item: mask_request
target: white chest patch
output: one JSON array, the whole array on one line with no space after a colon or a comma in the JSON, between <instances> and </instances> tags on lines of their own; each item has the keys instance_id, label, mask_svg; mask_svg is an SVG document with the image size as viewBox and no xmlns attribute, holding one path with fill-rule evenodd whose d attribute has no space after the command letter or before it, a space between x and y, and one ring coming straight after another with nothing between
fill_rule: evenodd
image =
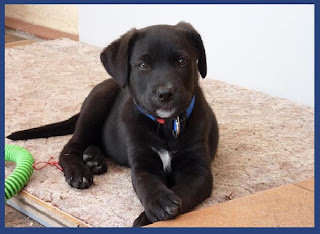
<instances>
[{"instance_id":1,"label":"white chest patch","mask_svg":"<svg viewBox=\"0 0 320 234\"><path fill-rule=\"evenodd\" d=\"M171 172L171 156L169 151L163 149L159 150L155 149L156 148L151 147L152 150L157 153L162 161L163 165L163 170L168 173Z\"/></svg>"}]
</instances>

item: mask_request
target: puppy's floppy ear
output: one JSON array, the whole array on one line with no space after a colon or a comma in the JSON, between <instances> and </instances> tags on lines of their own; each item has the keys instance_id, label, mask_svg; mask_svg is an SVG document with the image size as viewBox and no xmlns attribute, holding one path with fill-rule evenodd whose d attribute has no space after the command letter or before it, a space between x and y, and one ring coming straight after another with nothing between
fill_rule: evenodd
<instances>
[{"instance_id":1,"label":"puppy's floppy ear","mask_svg":"<svg viewBox=\"0 0 320 234\"><path fill-rule=\"evenodd\" d=\"M104 66L106 70L116 81L120 86L124 88L128 82L129 74L129 60L130 48L132 44L137 30L136 29L132 29L123 35L117 40L113 42L103 50L100 56L101 61Z\"/></svg>"},{"instance_id":2,"label":"puppy's floppy ear","mask_svg":"<svg viewBox=\"0 0 320 234\"><path fill-rule=\"evenodd\" d=\"M180 22L175 26L182 29L186 31L189 39L190 39L193 44L197 49L199 54L198 61L198 69L202 77L204 79L207 73L207 70L206 55L203 43L201 37L197 31L195 30L191 24L184 22Z\"/></svg>"}]
</instances>

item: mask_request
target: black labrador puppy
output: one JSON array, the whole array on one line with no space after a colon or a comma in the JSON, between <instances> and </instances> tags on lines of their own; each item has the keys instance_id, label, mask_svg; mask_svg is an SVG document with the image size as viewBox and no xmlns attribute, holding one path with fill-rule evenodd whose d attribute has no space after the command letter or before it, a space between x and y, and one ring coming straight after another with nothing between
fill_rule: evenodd
<instances>
[{"instance_id":1,"label":"black labrador puppy","mask_svg":"<svg viewBox=\"0 0 320 234\"><path fill-rule=\"evenodd\" d=\"M93 174L100 174L106 172L107 168L105 157L111 158L120 165L129 166L132 170L132 181L133 187L145 210L134 222L133 226L141 226L158 221L171 219L194 208L211 194L213 181L211 170L211 162L217 150L219 134L215 116L205 99L198 82L199 72L204 79L207 72L205 51L201 37L191 25L183 21L174 26L164 25L151 26L139 30L133 29L123 35L103 50L101 60L107 72L114 78L106 80L95 87L83 103L80 113L65 121L11 134L8 138L16 140L73 134L71 139L62 150L59 161L63 169L66 180L71 186L81 189L89 188L93 181Z\"/></svg>"}]
</instances>

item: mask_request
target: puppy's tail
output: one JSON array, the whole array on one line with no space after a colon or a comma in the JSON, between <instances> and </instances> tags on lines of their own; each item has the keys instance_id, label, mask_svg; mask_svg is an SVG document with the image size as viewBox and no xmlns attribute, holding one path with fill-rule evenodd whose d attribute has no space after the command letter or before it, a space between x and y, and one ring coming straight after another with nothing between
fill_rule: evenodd
<instances>
[{"instance_id":1,"label":"puppy's tail","mask_svg":"<svg viewBox=\"0 0 320 234\"><path fill-rule=\"evenodd\" d=\"M62 136L66 135L71 134L74 132L77 121L79 117L79 114L76 115L64 121L59 122L35 128L19 131L13 133L6 137L7 138L13 140L23 140L41 138L46 138L54 136Z\"/></svg>"}]
</instances>

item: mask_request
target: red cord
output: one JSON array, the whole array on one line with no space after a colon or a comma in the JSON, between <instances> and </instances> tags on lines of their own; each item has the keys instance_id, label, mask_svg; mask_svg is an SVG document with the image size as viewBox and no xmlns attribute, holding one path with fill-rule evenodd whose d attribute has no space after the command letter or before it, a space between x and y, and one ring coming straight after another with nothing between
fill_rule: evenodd
<instances>
[{"instance_id":1,"label":"red cord","mask_svg":"<svg viewBox=\"0 0 320 234\"><path fill-rule=\"evenodd\" d=\"M37 162L33 164L33 168L36 170L40 170L49 165L54 166L60 170L63 171L63 170L59 164L59 162L55 161L50 161L55 158L52 155L49 160L47 162L43 161L45 162ZM46 164L40 167L37 167L35 166L39 164Z\"/></svg>"}]
</instances>

